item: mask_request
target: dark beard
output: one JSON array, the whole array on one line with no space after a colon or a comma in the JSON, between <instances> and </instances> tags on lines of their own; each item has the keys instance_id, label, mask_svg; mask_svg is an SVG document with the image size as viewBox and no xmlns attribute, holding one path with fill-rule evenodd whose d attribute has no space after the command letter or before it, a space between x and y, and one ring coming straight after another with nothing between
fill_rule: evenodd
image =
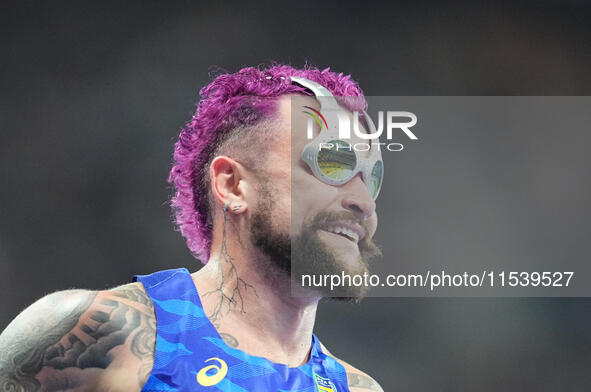
<instances>
[{"instance_id":1,"label":"dark beard","mask_svg":"<svg viewBox=\"0 0 591 392\"><path fill-rule=\"evenodd\" d=\"M272 265L271 266L283 275L290 276L291 272L291 240L288 234L275 233L271 227L271 218L270 209L260 208L260 202L257 210L253 215L250 232L251 232L251 243L260 250L263 255L267 257Z\"/></svg>"},{"instance_id":2,"label":"dark beard","mask_svg":"<svg viewBox=\"0 0 591 392\"><path fill-rule=\"evenodd\" d=\"M352 213L345 211L341 213L322 213L317 215L313 222L303 224L301 231L298 235L292 238L287 233L278 233L273 230L271 212L274 204L267 189L263 188L259 190L260 198L251 223L251 242L265 257L266 261L259 266L268 279L283 280L279 284L288 281L289 276L295 284L301 284L303 275L340 275L344 272L349 275L369 273L368 266L371 260L381 254L378 248L368 237L359 242L360 256L355 263L356 268L344 267L327 245L318 237L318 230L325 226L326 222L337 220L353 220L359 222ZM356 302L365 296L369 288L364 286L349 286L336 287L332 292L329 287L313 287L325 297L348 302Z\"/></svg>"}]
</instances>

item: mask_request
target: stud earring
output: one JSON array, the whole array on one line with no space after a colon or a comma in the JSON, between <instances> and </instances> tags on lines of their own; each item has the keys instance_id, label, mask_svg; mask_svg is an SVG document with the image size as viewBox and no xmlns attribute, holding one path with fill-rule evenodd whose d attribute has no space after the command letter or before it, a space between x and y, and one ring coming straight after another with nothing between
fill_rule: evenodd
<instances>
[{"instance_id":1,"label":"stud earring","mask_svg":"<svg viewBox=\"0 0 591 392\"><path fill-rule=\"evenodd\" d=\"M239 210L241 207L241 205L237 205L231 208L233 209L231 210L235 211Z\"/></svg>"},{"instance_id":2,"label":"stud earring","mask_svg":"<svg viewBox=\"0 0 591 392\"><path fill-rule=\"evenodd\" d=\"M228 201L224 204L223 209L223 210L225 213L228 209L230 205L230 201Z\"/></svg>"}]
</instances>

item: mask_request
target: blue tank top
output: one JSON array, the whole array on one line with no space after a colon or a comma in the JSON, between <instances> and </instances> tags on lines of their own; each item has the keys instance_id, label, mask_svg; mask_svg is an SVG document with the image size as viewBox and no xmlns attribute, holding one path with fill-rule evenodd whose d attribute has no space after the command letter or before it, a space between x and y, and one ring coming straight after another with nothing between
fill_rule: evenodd
<instances>
[{"instance_id":1,"label":"blue tank top","mask_svg":"<svg viewBox=\"0 0 591 392\"><path fill-rule=\"evenodd\" d=\"M298 367L292 368L285 365L272 362L264 358L250 355L240 350L227 345L204 313L198 293L191 276L185 268L157 272L150 275L134 276L134 281L140 281L153 302L157 321L157 332L154 365L148 380L142 391L148 392L163 391L195 391L248 392L266 391L281 392L348 392L347 377L344 367L333 358L323 353L318 338L313 334L310 361Z\"/></svg>"}]
</instances>

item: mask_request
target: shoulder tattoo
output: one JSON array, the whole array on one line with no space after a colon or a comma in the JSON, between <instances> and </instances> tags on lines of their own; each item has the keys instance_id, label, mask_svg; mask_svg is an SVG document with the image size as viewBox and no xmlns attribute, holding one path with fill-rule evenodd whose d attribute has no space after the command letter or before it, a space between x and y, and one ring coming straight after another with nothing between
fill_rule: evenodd
<instances>
[{"instance_id":1,"label":"shoulder tattoo","mask_svg":"<svg viewBox=\"0 0 591 392\"><path fill-rule=\"evenodd\" d=\"M138 377L138 385L143 386L151 369L155 342L155 320L150 299L137 285L128 285L111 291L95 292L82 292L77 294L76 305L67 307L67 294L61 293L50 295L21 314L0 336L0 392L52 391L75 389L109 367L115 359L113 349L126 345L132 353L141 363Z\"/></svg>"},{"instance_id":2,"label":"shoulder tattoo","mask_svg":"<svg viewBox=\"0 0 591 392\"><path fill-rule=\"evenodd\" d=\"M357 389L363 389L371 391L384 391L377 382L370 377L364 374L354 373L348 373L348 383L349 387L353 387Z\"/></svg>"}]
</instances>

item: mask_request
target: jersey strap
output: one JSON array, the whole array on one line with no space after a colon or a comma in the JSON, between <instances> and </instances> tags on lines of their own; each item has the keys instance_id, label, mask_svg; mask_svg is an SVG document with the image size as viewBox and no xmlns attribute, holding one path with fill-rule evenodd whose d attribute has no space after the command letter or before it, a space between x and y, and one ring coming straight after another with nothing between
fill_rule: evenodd
<instances>
[{"instance_id":1,"label":"jersey strap","mask_svg":"<svg viewBox=\"0 0 591 392\"><path fill-rule=\"evenodd\" d=\"M288 392L348 392L347 377L343 366L331 357L322 352L318 338L313 334L310 360L301 366L292 368L285 365L272 362L264 358L250 355L239 349L227 345L205 314L194 282L189 272L184 267L134 277L134 281L140 281L153 302L157 323L157 332L154 365L148 380L142 391L148 392L185 391L249 392L258 391Z\"/></svg>"}]
</instances>

